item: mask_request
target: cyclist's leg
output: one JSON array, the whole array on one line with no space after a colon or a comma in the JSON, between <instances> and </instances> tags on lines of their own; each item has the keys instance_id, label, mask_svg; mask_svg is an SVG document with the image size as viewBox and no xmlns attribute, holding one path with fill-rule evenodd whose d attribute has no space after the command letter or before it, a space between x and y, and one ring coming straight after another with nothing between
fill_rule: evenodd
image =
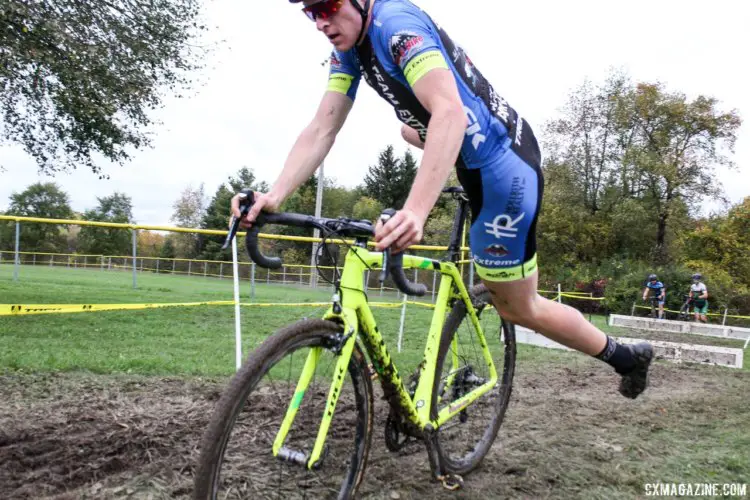
<instances>
[{"instance_id":1,"label":"cyclist's leg","mask_svg":"<svg viewBox=\"0 0 750 500\"><path fill-rule=\"evenodd\" d=\"M708 322L708 316L707 318L708 309L708 305L709 307L708 301L706 301L700 311L700 318L701 322L706 323Z\"/></svg>"},{"instance_id":2,"label":"cyclist's leg","mask_svg":"<svg viewBox=\"0 0 750 500\"><path fill-rule=\"evenodd\" d=\"M543 192L543 180L540 168L529 163L513 150L509 150L496 164L474 170L459 169L459 178L467 191L472 208L471 249L477 271L492 294L495 307L508 320L536 331L564 345L606 361L622 374L638 373L637 381L629 375L624 376L621 392L628 397L635 397L645 389L647 369L654 351L647 344L633 348L620 345L586 320L580 312L570 307L542 297L537 293L537 270L535 229Z\"/></svg>"},{"instance_id":3,"label":"cyclist's leg","mask_svg":"<svg viewBox=\"0 0 750 500\"><path fill-rule=\"evenodd\" d=\"M665 301L661 300L659 302L659 311L658 318L660 319L664 319L664 313Z\"/></svg>"}]
</instances>

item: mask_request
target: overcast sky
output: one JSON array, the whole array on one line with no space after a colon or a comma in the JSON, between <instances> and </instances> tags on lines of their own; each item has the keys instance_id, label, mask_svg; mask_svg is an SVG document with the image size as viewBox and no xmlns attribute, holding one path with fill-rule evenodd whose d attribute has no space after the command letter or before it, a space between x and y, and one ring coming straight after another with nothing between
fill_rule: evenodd
<instances>
[{"instance_id":1,"label":"overcast sky","mask_svg":"<svg viewBox=\"0 0 750 500\"><path fill-rule=\"evenodd\" d=\"M661 82L692 97L700 93L717 97L725 110L736 108L746 120L750 113L749 80L746 51L750 44L746 6L735 0L706 2L669 0L593 1L420 0L416 1L460 43L500 94L530 122L540 136L543 123L554 116L570 91L585 79L602 80L612 66L624 68L636 80ZM80 211L96 206L96 198L119 190L132 196L136 221L145 224L169 224L172 205L186 186L205 183L207 195L212 195L219 184L243 166L251 167L262 180L273 181L281 168L289 148L313 114L327 82L327 69L321 65L331 50L327 40L295 7L284 0L267 1L216 0L206 3L205 15L213 28L210 39L224 41L211 56L201 77L205 82L190 99L167 99L164 108L153 115L163 123L154 127L154 148L136 153L132 162L123 166L103 165L112 178L104 181L84 169L52 178L70 194L73 210ZM394 143L400 153L404 148L392 108L363 83L353 110L326 163L325 172L347 186L358 185L384 145ZM0 175L0 209L7 209L9 195L47 177L38 175L34 162L18 147L0 148L0 161L8 170ZM750 195L750 124L741 128L734 158L738 171L721 170L718 176L733 203Z\"/></svg>"}]
</instances>

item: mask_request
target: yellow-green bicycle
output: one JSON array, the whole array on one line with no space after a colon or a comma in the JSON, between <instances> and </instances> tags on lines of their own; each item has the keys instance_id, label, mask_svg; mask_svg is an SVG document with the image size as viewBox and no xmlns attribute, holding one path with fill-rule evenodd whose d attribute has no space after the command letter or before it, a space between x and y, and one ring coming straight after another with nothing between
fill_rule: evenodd
<instances>
[{"instance_id":1,"label":"yellow-green bicycle","mask_svg":"<svg viewBox=\"0 0 750 500\"><path fill-rule=\"evenodd\" d=\"M305 319L275 332L250 354L218 402L203 439L195 481L195 499L238 498L353 498L363 482L375 419L384 423L386 448L395 453L412 441L425 443L432 473L446 488L455 489L463 484L462 476L477 467L495 440L510 399L516 353L514 325L501 320L492 306L488 291L481 285L467 291L457 267L460 240L469 207L461 188L448 188L458 203L447 260L434 260L417 256L368 251L367 243L375 231L371 222L346 219L326 219L291 213L263 214L245 237L249 255L260 267L279 268L281 260L264 256L258 249L258 231L263 224L277 224L320 229L325 238L353 238L341 274L334 277L335 291L330 308L321 320ZM389 274L400 291L409 295L424 295L426 286L409 282L403 270L411 268L433 269L442 275L423 356L414 373L404 379L395 365L368 304L363 278L367 270L381 270L381 281ZM372 380L380 380L388 408L374 408Z\"/></svg>"}]
</instances>

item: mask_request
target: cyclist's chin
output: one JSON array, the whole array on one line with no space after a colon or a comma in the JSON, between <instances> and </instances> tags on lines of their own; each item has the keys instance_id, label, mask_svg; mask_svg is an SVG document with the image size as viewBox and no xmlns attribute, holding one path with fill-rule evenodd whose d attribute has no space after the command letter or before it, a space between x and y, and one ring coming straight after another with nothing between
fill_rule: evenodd
<instances>
[{"instance_id":1,"label":"cyclist's chin","mask_svg":"<svg viewBox=\"0 0 750 500\"><path fill-rule=\"evenodd\" d=\"M345 52L351 49L355 45L355 41L354 37L344 34L340 34L334 38L329 40L336 50L340 52Z\"/></svg>"}]
</instances>

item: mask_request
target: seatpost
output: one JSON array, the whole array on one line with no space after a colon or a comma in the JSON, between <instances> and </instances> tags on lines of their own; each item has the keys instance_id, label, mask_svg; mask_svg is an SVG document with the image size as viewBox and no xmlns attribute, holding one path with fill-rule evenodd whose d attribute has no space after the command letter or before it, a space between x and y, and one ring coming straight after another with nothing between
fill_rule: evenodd
<instances>
[{"instance_id":1,"label":"seatpost","mask_svg":"<svg viewBox=\"0 0 750 500\"><path fill-rule=\"evenodd\" d=\"M464 227L468 209L468 201L464 195L459 195L454 198L457 200L457 209L451 232L450 241L448 247L448 260L449 260L455 263L460 259L461 239Z\"/></svg>"}]
</instances>

